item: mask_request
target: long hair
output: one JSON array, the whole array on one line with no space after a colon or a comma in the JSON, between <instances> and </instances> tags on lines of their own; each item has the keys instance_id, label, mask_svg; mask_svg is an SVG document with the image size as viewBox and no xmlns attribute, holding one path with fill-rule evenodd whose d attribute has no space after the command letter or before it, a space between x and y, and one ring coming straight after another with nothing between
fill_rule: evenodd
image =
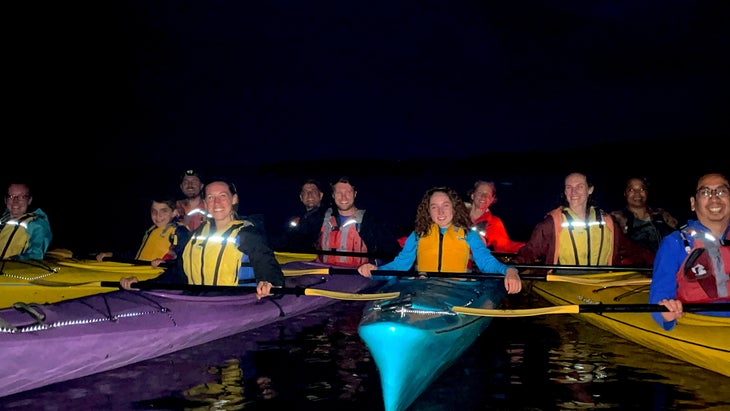
<instances>
[{"instance_id":1,"label":"long hair","mask_svg":"<svg viewBox=\"0 0 730 411\"><path fill-rule=\"evenodd\" d=\"M471 220L467 209L463 201L456 191L448 187L441 186L429 189L422 198L420 203L417 208L414 231L418 237L422 237L428 234L430 228L433 223L430 216L429 205L431 197L436 193L443 193L448 196L452 204L454 216L453 217L452 225L467 229L472 225Z\"/></svg>"}]
</instances>

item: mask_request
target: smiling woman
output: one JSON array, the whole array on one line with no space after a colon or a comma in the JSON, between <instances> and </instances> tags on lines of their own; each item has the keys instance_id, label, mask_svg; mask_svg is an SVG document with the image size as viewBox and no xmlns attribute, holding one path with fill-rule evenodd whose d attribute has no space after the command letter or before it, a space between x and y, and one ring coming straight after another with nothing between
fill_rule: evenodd
<instances>
[{"instance_id":1,"label":"smiling woman","mask_svg":"<svg viewBox=\"0 0 730 411\"><path fill-rule=\"evenodd\" d=\"M13 182L8 185L6 193L4 197L6 209L0 218L0 260L12 258L21 260L32 259L43 259L52 239L52 234L47 215L39 208L32 212L28 210L33 200L29 185L24 182Z\"/></svg>"}]
</instances>

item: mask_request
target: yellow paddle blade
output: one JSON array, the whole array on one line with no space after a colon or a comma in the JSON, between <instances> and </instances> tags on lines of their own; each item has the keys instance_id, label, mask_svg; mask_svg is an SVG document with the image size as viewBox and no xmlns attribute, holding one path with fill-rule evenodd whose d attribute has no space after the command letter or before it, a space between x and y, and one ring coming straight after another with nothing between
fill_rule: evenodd
<instances>
[{"instance_id":1,"label":"yellow paddle blade","mask_svg":"<svg viewBox=\"0 0 730 411\"><path fill-rule=\"evenodd\" d=\"M55 249L47 251L45 255L46 257L60 259L69 258L73 258L73 252L70 250L66 249L62 249L58 248L60 249Z\"/></svg>"},{"instance_id":2,"label":"yellow paddle blade","mask_svg":"<svg viewBox=\"0 0 730 411\"><path fill-rule=\"evenodd\" d=\"M509 309L487 309L458 306L451 307L453 312L458 313L478 316L495 317L521 317L542 315L551 314L576 314L580 312L579 306L575 305L568 305L564 306L560 306L526 309L519 309L515 310Z\"/></svg>"},{"instance_id":3,"label":"yellow paddle blade","mask_svg":"<svg viewBox=\"0 0 730 411\"><path fill-rule=\"evenodd\" d=\"M329 275L329 268L313 268L311 269L283 269L284 276L288 276L290 277L294 276L309 275Z\"/></svg>"},{"instance_id":4,"label":"yellow paddle blade","mask_svg":"<svg viewBox=\"0 0 730 411\"><path fill-rule=\"evenodd\" d=\"M308 296L319 296L342 300L353 300L357 301L362 300L375 300L390 299L399 297L400 292L379 293L369 294L359 294L325 290L309 288L304 290L304 294Z\"/></svg>"},{"instance_id":5,"label":"yellow paddle blade","mask_svg":"<svg viewBox=\"0 0 730 411\"><path fill-rule=\"evenodd\" d=\"M31 285L36 285L50 287L71 287L88 286L101 287L101 281L81 282L62 282L42 279L30 280L29 283Z\"/></svg>"},{"instance_id":6,"label":"yellow paddle blade","mask_svg":"<svg viewBox=\"0 0 730 411\"><path fill-rule=\"evenodd\" d=\"M317 254L301 253L280 252L276 251L278 252L274 252L275 257L279 264L284 264L292 262L306 262L313 261L317 259Z\"/></svg>"},{"instance_id":7,"label":"yellow paddle blade","mask_svg":"<svg viewBox=\"0 0 730 411\"><path fill-rule=\"evenodd\" d=\"M651 278L641 277L643 278L623 279L614 279L592 278L586 278L575 276L568 276L547 274L546 277L546 281L551 282L564 282L582 285L593 285L606 287L630 285L645 285L651 283ZM624 273L616 273L620 275Z\"/></svg>"},{"instance_id":8,"label":"yellow paddle blade","mask_svg":"<svg viewBox=\"0 0 730 411\"><path fill-rule=\"evenodd\" d=\"M59 265L74 268L80 268L89 270L93 270L105 272L114 272L134 274L138 273L143 274L150 273L148 274L161 273L165 270L160 267L155 268L150 265L134 265L125 263L105 262L74 262L61 260L56 262Z\"/></svg>"}]
</instances>

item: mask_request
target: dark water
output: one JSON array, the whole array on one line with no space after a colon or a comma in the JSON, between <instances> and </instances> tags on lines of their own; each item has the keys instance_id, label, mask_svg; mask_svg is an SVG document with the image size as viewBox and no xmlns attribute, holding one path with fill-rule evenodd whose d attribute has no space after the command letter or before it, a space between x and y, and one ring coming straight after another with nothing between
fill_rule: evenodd
<instances>
[{"instance_id":1,"label":"dark water","mask_svg":"<svg viewBox=\"0 0 730 411\"><path fill-rule=\"evenodd\" d=\"M2 398L0 410L278 410L283 408L302 410L383 410L378 373L368 351L357 335L357 326L364 302L342 301L316 312L127 367ZM409 411L464 410L554 410L591 409L638 410L730 410L729 378L690 365L621 339L568 315L546 315L537 317L496 318L476 343L413 404ZM539 304L535 297L519 296L520 304Z\"/></svg>"}]
</instances>

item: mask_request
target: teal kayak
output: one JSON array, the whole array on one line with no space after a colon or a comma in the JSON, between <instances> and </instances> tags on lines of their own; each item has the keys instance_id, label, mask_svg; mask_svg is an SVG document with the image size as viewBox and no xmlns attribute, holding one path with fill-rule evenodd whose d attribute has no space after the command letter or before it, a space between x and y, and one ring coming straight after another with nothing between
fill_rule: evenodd
<instances>
[{"instance_id":1,"label":"teal kayak","mask_svg":"<svg viewBox=\"0 0 730 411\"><path fill-rule=\"evenodd\" d=\"M369 303L365 309L359 327L359 334L371 353L380 375L385 411L402 411L409 407L416 398L447 369L451 366L490 324L492 318L458 314L451 311L452 306L466 306L482 308L498 308L505 296L503 282L499 280L466 280L431 278L427 279L411 279L399 278L387 283L380 291L400 291L400 297Z\"/></svg>"}]
</instances>

